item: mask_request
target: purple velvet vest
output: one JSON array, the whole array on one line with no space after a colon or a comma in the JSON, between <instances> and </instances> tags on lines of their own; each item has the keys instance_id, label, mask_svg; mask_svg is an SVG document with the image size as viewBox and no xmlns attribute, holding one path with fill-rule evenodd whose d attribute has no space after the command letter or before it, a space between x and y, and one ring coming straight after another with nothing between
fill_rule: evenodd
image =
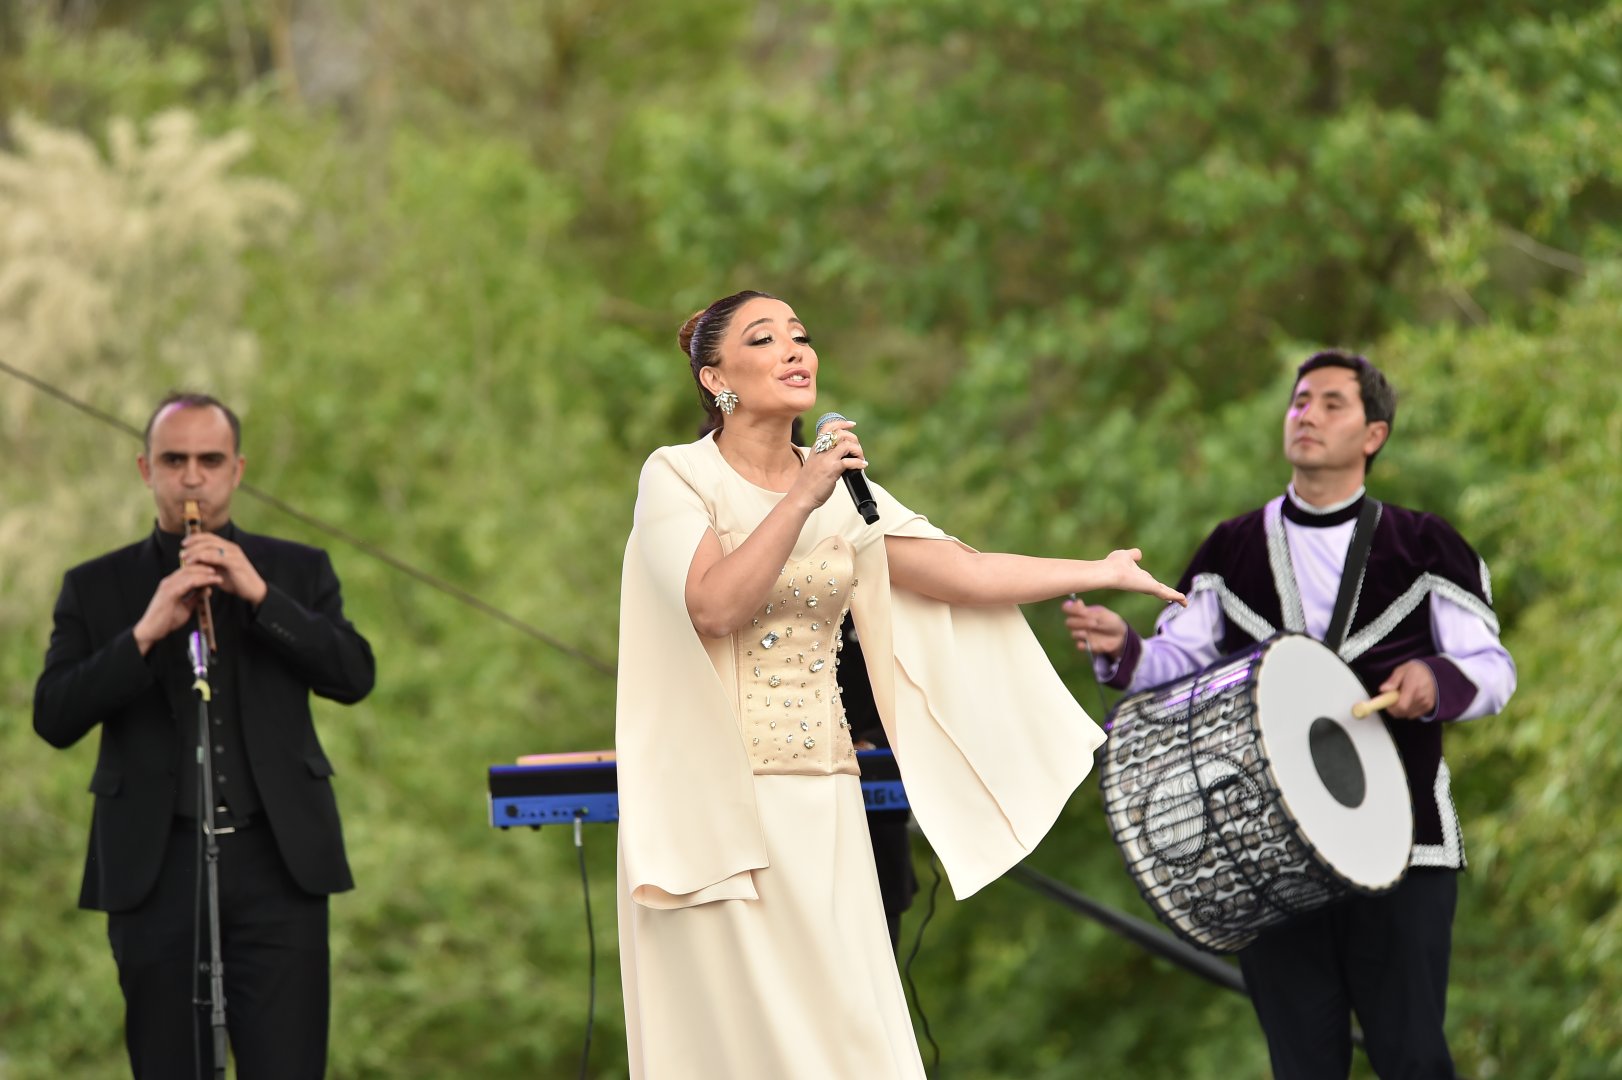
<instances>
[{"instance_id":1,"label":"purple velvet vest","mask_svg":"<svg viewBox=\"0 0 1622 1080\"><path fill-rule=\"evenodd\" d=\"M1481 615L1496 630L1485 563L1450 525L1437 516L1383 503L1341 655L1371 694L1400 663L1425 660L1437 677L1439 721L1461 714L1475 697L1476 687L1449 661L1441 657L1431 631L1428 596L1434 591ZM1336 525L1357 517L1363 500L1329 515L1305 515L1286 497L1275 514L1263 508L1221 523L1199 547L1177 588L1186 593L1210 590L1218 592L1224 615L1224 634L1219 646L1224 655L1242 650L1281 631L1306 632L1281 516L1308 527ZM1405 767L1415 816L1415 865L1463 867L1462 839L1442 762L1442 722L1386 719Z\"/></svg>"}]
</instances>

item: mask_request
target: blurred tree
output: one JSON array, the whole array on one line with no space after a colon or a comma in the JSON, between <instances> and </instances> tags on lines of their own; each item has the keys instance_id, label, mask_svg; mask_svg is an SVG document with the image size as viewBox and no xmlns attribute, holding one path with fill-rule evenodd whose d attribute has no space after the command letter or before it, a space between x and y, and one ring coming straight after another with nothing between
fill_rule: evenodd
<instances>
[{"instance_id":1,"label":"blurred tree","mask_svg":"<svg viewBox=\"0 0 1622 1080\"><path fill-rule=\"evenodd\" d=\"M253 408L247 439L257 482L601 657L614 653L618 563L639 465L652 446L689 437L699 416L673 333L688 311L737 286L763 286L790 299L818 334L824 402L862 419L877 478L971 544L1046 553L1095 554L1129 541L1172 574L1212 523L1275 493L1287 365L1324 343L1368 348L1406 395L1379 493L1453 517L1489 559L1523 688L1507 715L1454 731L1449 744L1474 867L1460 911L1452 1028L1462 1067L1474 1076L1602 1077L1620 1071L1616 817L1605 794L1622 779L1605 729L1622 635L1603 598L1616 572L1618 374L1606 344L1618 336L1622 3L1269 0L974 4L958 0L678 0L632 9L598 0L471 5L159 2L81 7L23 2L0 103L81 134L180 105L197 111L193 147L254 135L216 181L272 177L302 208L247 215L199 266L94 278L114 310L150 310L143 333L89 354L47 347L40 363L127 416L198 354ZM340 546L350 609L377 644L383 674L376 697L328 724L361 888L335 906L335 1076L558 1075L573 1071L585 1014L585 945L574 856L560 836L490 836L475 792L490 761L609 742L613 689L600 674ZM49 757L24 725L56 574L147 514L124 458L135 449L10 385L0 446L17 466L0 474L0 664L6 760L26 763L0 803L0 885L0 1007L0 1046L19 1077L117 1070L116 993L104 948L70 905L88 763ZM922 1000L956 1077L1227 1076L1266 1069L1249 1008L1003 883L963 905L944 904L917 964ZM1086 790L1032 861L1107 901L1142 911ZM611 941L608 834L587 839L602 966L593 1075L624 1074ZM94 265L135 265L71 199L44 230ZM174 202L162 252L219 240L170 173L158 185ZM1084 703L1098 698L1051 609L1029 614ZM254 526L319 540L307 527L244 504ZM227 360L235 340L257 341L259 363ZM1 214L0 245L32 235Z\"/></svg>"},{"instance_id":2,"label":"blurred tree","mask_svg":"<svg viewBox=\"0 0 1622 1080\"><path fill-rule=\"evenodd\" d=\"M241 131L214 139L201 133L193 115L174 109L138 126L119 117L108 123L105 153L86 136L18 116L11 123L17 150L0 155L0 351L7 364L138 424L163 386L197 386L239 401L258 363L257 337L240 323L249 280L242 262L247 251L277 243L295 212L296 200L284 185L234 173L251 142ZM27 537L51 548L77 537L76 508L102 502L117 504L113 491L131 481L133 473L86 484L74 478L83 461L47 453L40 440L57 425L59 406L14 385L1 408L14 453L7 498L0 501L0 536ZM27 611L49 603L56 577L24 574L8 589Z\"/></svg>"}]
</instances>

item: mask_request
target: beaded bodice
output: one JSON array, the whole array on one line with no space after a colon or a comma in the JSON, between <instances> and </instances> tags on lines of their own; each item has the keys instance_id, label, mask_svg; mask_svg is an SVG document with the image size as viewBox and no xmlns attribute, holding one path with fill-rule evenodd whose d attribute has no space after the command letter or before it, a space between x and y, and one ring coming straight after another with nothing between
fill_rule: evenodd
<instances>
[{"instance_id":1,"label":"beaded bodice","mask_svg":"<svg viewBox=\"0 0 1622 1080\"><path fill-rule=\"evenodd\" d=\"M820 541L807 556L784 566L762 609L738 639L739 714L746 746L754 773L830 774L859 772L836 676L842 642L841 624L855 586L852 549L847 541L835 536Z\"/></svg>"}]
</instances>

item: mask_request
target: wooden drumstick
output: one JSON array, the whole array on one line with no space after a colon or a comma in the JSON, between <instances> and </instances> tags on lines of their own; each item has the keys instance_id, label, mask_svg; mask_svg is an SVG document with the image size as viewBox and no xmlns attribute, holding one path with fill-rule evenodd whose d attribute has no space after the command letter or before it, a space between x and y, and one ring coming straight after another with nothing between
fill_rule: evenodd
<instances>
[{"instance_id":1,"label":"wooden drumstick","mask_svg":"<svg viewBox=\"0 0 1622 1080\"><path fill-rule=\"evenodd\" d=\"M218 653L209 598L209 592L206 588L202 594L201 602L198 612L199 627L202 631L210 654ZM202 530L199 503L194 500L184 500L183 513L185 520L186 535L190 536Z\"/></svg>"},{"instance_id":2,"label":"wooden drumstick","mask_svg":"<svg viewBox=\"0 0 1622 1080\"><path fill-rule=\"evenodd\" d=\"M1353 704L1351 711L1353 716L1360 719L1366 717L1375 712L1389 707L1397 702L1399 698L1399 692L1392 690L1381 694L1371 699Z\"/></svg>"}]
</instances>

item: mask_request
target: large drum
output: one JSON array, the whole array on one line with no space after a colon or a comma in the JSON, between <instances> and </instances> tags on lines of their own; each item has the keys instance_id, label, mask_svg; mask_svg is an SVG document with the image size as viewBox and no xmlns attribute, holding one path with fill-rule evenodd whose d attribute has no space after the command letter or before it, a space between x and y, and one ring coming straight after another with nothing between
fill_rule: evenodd
<instances>
[{"instance_id":1,"label":"large drum","mask_svg":"<svg viewBox=\"0 0 1622 1080\"><path fill-rule=\"evenodd\" d=\"M1406 873L1412 842L1412 809L1399 753L1378 714L1354 720L1351 707L1368 697L1354 673L1321 642L1290 633L1219 661L1197 674L1127 697L1113 710L1100 781L1108 822L1130 873L1156 914L1182 938L1213 952L1232 952L1248 944L1259 932L1352 892L1375 894L1392 889Z\"/></svg>"}]
</instances>

